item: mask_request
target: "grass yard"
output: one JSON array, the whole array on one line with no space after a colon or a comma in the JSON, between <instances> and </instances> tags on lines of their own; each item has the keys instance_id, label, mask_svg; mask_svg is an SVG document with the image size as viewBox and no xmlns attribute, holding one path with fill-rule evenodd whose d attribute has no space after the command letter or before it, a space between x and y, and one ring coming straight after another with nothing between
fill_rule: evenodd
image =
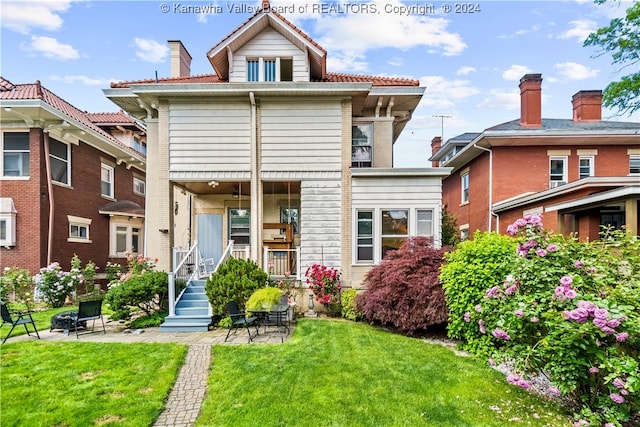
<instances>
[{"instance_id":1,"label":"grass yard","mask_svg":"<svg viewBox=\"0 0 640 427\"><path fill-rule=\"evenodd\" d=\"M156 420L163 408L163 402L176 379L185 358L187 346L175 344L118 344L67 342L24 341L12 343L10 338L5 345L0 346L0 372L1 396L0 423L3 427L16 426L63 426L67 427L82 426L149 426Z\"/></svg>"},{"instance_id":2,"label":"grass yard","mask_svg":"<svg viewBox=\"0 0 640 427\"><path fill-rule=\"evenodd\" d=\"M507 384L503 375L471 358L458 356L448 349L353 322L300 319L290 342L280 345L214 346L208 393L197 426L270 426L328 427L445 426L569 426L569 417L555 405L516 387Z\"/></svg>"}]
</instances>

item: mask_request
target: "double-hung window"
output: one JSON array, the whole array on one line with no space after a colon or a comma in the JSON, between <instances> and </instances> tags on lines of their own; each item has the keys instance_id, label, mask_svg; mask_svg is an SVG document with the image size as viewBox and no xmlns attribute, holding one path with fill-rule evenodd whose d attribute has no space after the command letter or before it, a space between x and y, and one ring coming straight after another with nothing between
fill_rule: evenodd
<instances>
[{"instance_id":1,"label":"double-hung window","mask_svg":"<svg viewBox=\"0 0 640 427\"><path fill-rule=\"evenodd\" d=\"M416 235L419 236L429 237L433 237L433 210L429 209L418 209L416 212Z\"/></svg>"},{"instance_id":2,"label":"double-hung window","mask_svg":"<svg viewBox=\"0 0 640 427\"><path fill-rule=\"evenodd\" d=\"M110 198L114 198L114 167L103 163L101 165L101 195Z\"/></svg>"},{"instance_id":3,"label":"double-hung window","mask_svg":"<svg viewBox=\"0 0 640 427\"><path fill-rule=\"evenodd\" d=\"M145 196L146 192L146 185L144 180L140 178L134 176L133 181L133 192L138 195L143 196Z\"/></svg>"},{"instance_id":4,"label":"double-hung window","mask_svg":"<svg viewBox=\"0 0 640 427\"><path fill-rule=\"evenodd\" d=\"M373 261L374 244L373 229L373 210L359 210L357 213L357 218L356 255L356 261Z\"/></svg>"},{"instance_id":5,"label":"double-hung window","mask_svg":"<svg viewBox=\"0 0 640 427\"><path fill-rule=\"evenodd\" d=\"M357 168L372 167L373 133L373 126L370 122L369 124L358 124L352 126L352 152L351 156L352 160L352 167Z\"/></svg>"},{"instance_id":6,"label":"double-hung window","mask_svg":"<svg viewBox=\"0 0 640 427\"><path fill-rule=\"evenodd\" d=\"M29 132L5 132L3 135L2 158L2 177L26 177L30 176L29 167L30 152L29 145Z\"/></svg>"},{"instance_id":7,"label":"double-hung window","mask_svg":"<svg viewBox=\"0 0 640 427\"><path fill-rule=\"evenodd\" d=\"M49 153L51 173L51 179L55 182L67 185L70 185L70 165L71 151L69 145L56 140L52 138L49 138Z\"/></svg>"},{"instance_id":8,"label":"double-hung window","mask_svg":"<svg viewBox=\"0 0 640 427\"><path fill-rule=\"evenodd\" d=\"M562 185L566 184L568 179L567 176L567 156L549 156L549 188L555 188Z\"/></svg>"},{"instance_id":9,"label":"double-hung window","mask_svg":"<svg viewBox=\"0 0 640 427\"><path fill-rule=\"evenodd\" d=\"M594 156L579 156L579 177L580 179L592 176L594 175Z\"/></svg>"},{"instance_id":10,"label":"double-hung window","mask_svg":"<svg viewBox=\"0 0 640 427\"><path fill-rule=\"evenodd\" d=\"M233 240L234 244L243 245L250 245L250 209L229 209L229 240Z\"/></svg>"},{"instance_id":11,"label":"double-hung window","mask_svg":"<svg viewBox=\"0 0 640 427\"><path fill-rule=\"evenodd\" d=\"M632 175L640 175L640 155L630 155L629 160L629 174Z\"/></svg>"},{"instance_id":12,"label":"double-hung window","mask_svg":"<svg viewBox=\"0 0 640 427\"><path fill-rule=\"evenodd\" d=\"M469 187L470 183L469 178L469 172L467 171L461 174L461 203L468 203L469 201Z\"/></svg>"}]
</instances>

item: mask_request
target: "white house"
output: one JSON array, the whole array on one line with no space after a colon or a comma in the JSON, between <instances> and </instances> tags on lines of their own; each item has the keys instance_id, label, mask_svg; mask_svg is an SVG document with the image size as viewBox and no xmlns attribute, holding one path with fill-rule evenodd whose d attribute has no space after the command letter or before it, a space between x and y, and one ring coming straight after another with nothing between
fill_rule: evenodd
<instances>
[{"instance_id":1,"label":"white house","mask_svg":"<svg viewBox=\"0 0 640 427\"><path fill-rule=\"evenodd\" d=\"M440 244L441 182L451 169L443 168L393 168L393 145L410 119L425 90L417 80L332 73L326 71L327 52L265 2L260 10L207 52L214 74L190 76L190 55L180 41L171 41L171 78L115 83L105 90L106 96L131 115L147 122L147 188L146 247L149 256L160 258L159 267L172 270L172 247L197 245L204 258L219 259L232 240L235 251L245 248L248 256L280 276L286 271L303 279L306 268L317 262L340 269L345 286L359 287L364 274L382 259L387 250L397 248L410 236L433 236L435 245ZM187 221L177 219L185 212Z\"/></svg>"}]
</instances>

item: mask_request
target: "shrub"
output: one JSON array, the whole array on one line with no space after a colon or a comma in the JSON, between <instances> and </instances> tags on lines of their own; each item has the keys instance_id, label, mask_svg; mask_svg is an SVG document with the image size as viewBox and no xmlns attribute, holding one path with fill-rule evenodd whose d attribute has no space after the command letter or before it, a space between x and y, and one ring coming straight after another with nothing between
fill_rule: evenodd
<instances>
[{"instance_id":1,"label":"shrub","mask_svg":"<svg viewBox=\"0 0 640 427\"><path fill-rule=\"evenodd\" d=\"M358 294L357 290L352 288L348 288L350 289L343 290L341 296L341 314L343 318L354 321L362 320L362 314L356 304L356 298Z\"/></svg>"},{"instance_id":2,"label":"shrub","mask_svg":"<svg viewBox=\"0 0 640 427\"><path fill-rule=\"evenodd\" d=\"M365 277L366 290L356 297L356 304L369 322L393 326L403 333L412 335L425 330L430 326L443 323L448 319L444 293L439 281L439 272L443 259L444 249L434 249L431 245L431 238L415 237L406 241L400 249L389 253L381 263L369 271Z\"/></svg>"},{"instance_id":3,"label":"shrub","mask_svg":"<svg viewBox=\"0 0 640 427\"><path fill-rule=\"evenodd\" d=\"M268 307L273 305L279 303L280 299L283 294L279 288L275 287L266 287L255 290L252 294L247 301L245 309L248 310L258 310L264 307Z\"/></svg>"},{"instance_id":4,"label":"shrub","mask_svg":"<svg viewBox=\"0 0 640 427\"><path fill-rule=\"evenodd\" d=\"M36 288L38 292L47 304L54 308L63 306L67 297L71 296L74 291L76 286L74 280L74 276L69 272L64 272L59 264L55 262L41 269L35 278Z\"/></svg>"},{"instance_id":5,"label":"shrub","mask_svg":"<svg viewBox=\"0 0 640 427\"><path fill-rule=\"evenodd\" d=\"M538 216L530 216L517 221L507 231L518 238L517 255L513 268L502 284L488 288L480 308L470 313L471 321L483 320L495 351L494 357L513 361L518 371L506 379L524 388L530 387L529 377L542 373L550 379L556 392L561 392L578 405L579 409L575 416L579 425L600 425L605 422L618 427L640 409L640 367L638 361L640 353L640 242L637 237L620 232L606 233L601 241L581 242L545 231Z\"/></svg>"},{"instance_id":6,"label":"shrub","mask_svg":"<svg viewBox=\"0 0 640 427\"><path fill-rule=\"evenodd\" d=\"M121 282L113 282L105 296L105 301L113 312L111 318L115 320L127 319L130 317L133 307L141 310L148 316L159 310L166 309L167 302L166 298L168 289L168 277L167 273L163 272L150 271L143 274L131 276L126 280Z\"/></svg>"},{"instance_id":7,"label":"shrub","mask_svg":"<svg viewBox=\"0 0 640 427\"><path fill-rule=\"evenodd\" d=\"M33 301L34 285L34 280L29 271L26 269L15 267L5 267L2 275L0 278L0 301L7 302L10 294L14 297L14 302L24 304L28 312Z\"/></svg>"},{"instance_id":8,"label":"shrub","mask_svg":"<svg viewBox=\"0 0 640 427\"><path fill-rule=\"evenodd\" d=\"M490 338L484 333L485 327L478 319L471 323L471 316L482 302L486 289L502 284L505 276L509 273L515 260L516 242L511 237L492 232L476 232L473 239L461 243L456 250L445 254L446 263L442 266L440 278L442 281L449 313L449 321L447 327L449 337L466 340L461 344L463 348L474 353L488 355L493 347Z\"/></svg>"},{"instance_id":9,"label":"shrub","mask_svg":"<svg viewBox=\"0 0 640 427\"><path fill-rule=\"evenodd\" d=\"M265 286L269 276L254 261L232 258L223 264L208 278L205 286L205 290L212 308L213 314L221 316L225 314L226 308L226 304L230 301L236 301L241 309L245 307L245 303L254 291Z\"/></svg>"},{"instance_id":10,"label":"shrub","mask_svg":"<svg viewBox=\"0 0 640 427\"><path fill-rule=\"evenodd\" d=\"M163 323L165 318L168 314L168 311L160 311L149 315L143 316L132 320L128 326L133 329L144 328L159 327Z\"/></svg>"}]
</instances>

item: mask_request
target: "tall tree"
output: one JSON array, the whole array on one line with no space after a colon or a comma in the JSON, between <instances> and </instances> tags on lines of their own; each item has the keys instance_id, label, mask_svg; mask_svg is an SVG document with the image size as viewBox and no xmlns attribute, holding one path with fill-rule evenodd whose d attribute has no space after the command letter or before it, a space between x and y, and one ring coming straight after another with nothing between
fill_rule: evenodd
<instances>
[{"instance_id":1,"label":"tall tree","mask_svg":"<svg viewBox=\"0 0 640 427\"><path fill-rule=\"evenodd\" d=\"M597 57L609 52L612 56L612 63L620 65L621 69L630 69L631 73L622 77L619 81L614 81L607 85L603 94L603 105L610 108L617 108L620 114L632 114L640 109L640 2L634 0L632 4L627 10L625 17L612 19L608 26L601 28L590 34L584 42L584 46L596 46L600 48ZM597 4L602 4L612 0L593 0Z\"/></svg>"}]
</instances>

